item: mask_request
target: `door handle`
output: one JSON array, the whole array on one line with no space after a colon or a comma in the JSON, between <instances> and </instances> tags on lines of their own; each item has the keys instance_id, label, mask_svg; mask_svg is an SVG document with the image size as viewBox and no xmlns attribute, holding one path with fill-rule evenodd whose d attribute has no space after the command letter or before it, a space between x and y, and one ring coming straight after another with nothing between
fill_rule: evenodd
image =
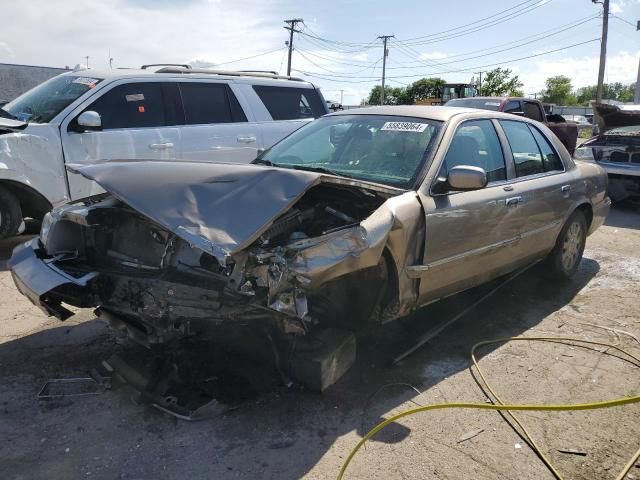
<instances>
[{"instance_id":1,"label":"door handle","mask_svg":"<svg viewBox=\"0 0 640 480\"><path fill-rule=\"evenodd\" d=\"M174 148L174 144L169 142L165 143L155 143L149 144L149 148L153 150L164 150Z\"/></svg>"},{"instance_id":2,"label":"door handle","mask_svg":"<svg viewBox=\"0 0 640 480\"><path fill-rule=\"evenodd\" d=\"M565 193L570 192L571 188L571 186L569 185L563 185L561 188L561 192Z\"/></svg>"},{"instance_id":3,"label":"door handle","mask_svg":"<svg viewBox=\"0 0 640 480\"><path fill-rule=\"evenodd\" d=\"M239 136L238 135L237 140L239 143L252 143L256 141L256 137L252 136Z\"/></svg>"},{"instance_id":4,"label":"door handle","mask_svg":"<svg viewBox=\"0 0 640 480\"><path fill-rule=\"evenodd\" d=\"M505 202L506 206L515 205L522 203L522 197L520 196L513 196L515 197L510 197L505 200Z\"/></svg>"}]
</instances>

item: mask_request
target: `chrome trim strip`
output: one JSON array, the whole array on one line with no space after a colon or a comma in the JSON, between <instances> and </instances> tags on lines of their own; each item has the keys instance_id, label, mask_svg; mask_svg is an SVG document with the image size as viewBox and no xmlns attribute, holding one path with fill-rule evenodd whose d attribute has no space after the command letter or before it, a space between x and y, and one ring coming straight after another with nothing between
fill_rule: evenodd
<instances>
[{"instance_id":1,"label":"chrome trim strip","mask_svg":"<svg viewBox=\"0 0 640 480\"><path fill-rule=\"evenodd\" d=\"M410 278L419 278L424 272L452 262L461 260L468 257L485 253L492 250L511 245L521 240L538 234L550 229L554 228L560 224L561 220L558 220L539 228L525 232L509 239L472 250L448 257L426 264L408 266L406 269L407 273Z\"/></svg>"}]
</instances>

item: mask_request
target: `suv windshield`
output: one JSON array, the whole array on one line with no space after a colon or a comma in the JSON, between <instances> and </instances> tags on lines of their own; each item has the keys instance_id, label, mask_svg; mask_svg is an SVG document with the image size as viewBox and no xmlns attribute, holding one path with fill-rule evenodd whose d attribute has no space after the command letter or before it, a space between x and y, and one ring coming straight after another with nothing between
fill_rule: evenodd
<instances>
[{"instance_id":1,"label":"suv windshield","mask_svg":"<svg viewBox=\"0 0 640 480\"><path fill-rule=\"evenodd\" d=\"M396 116L370 115L341 115L322 118L297 131L264 153L258 161L282 167L313 170L405 188L411 187L419 173L441 127L442 122L419 118Z\"/></svg>"},{"instance_id":2,"label":"suv windshield","mask_svg":"<svg viewBox=\"0 0 640 480\"><path fill-rule=\"evenodd\" d=\"M37 86L5 105L3 109L14 117L22 121L38 123L46 123L50 121L61 111L86 92L95 87L101 80L89 77L63 75L55 77Z\"/></svg>"}]
</instances>

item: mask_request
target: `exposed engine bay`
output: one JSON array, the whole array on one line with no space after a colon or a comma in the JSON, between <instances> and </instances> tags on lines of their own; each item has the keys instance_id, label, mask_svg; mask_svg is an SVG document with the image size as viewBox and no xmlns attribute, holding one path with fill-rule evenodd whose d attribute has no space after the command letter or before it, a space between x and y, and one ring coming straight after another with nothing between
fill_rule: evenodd
<instances>
[{"instance_id":1,"label":"exposed engine bay","mask_svg":"<svg viewBox=\"0 0 640 480\"><path fill-rule=\"evenodd\" d=\"M53 303L63 302L77 306L98 306L97 313L144 344L162 343L177 337L204 333L223 322L268 318L278 324L284 333L302 334L322 320L323 310L311 305L326 283L352 271L351 267L340 267L347 257L357 256L369 247L367 233L360 224L385 202L386 195L359 188L320 184L309 190L288 210L273 221L247 249L226 258L224 262L157 224L109 194L93 197L53 212L46 218L41 239L44 256L58 269L75 278L95 275L84 290L67 283L48 294ZM364 261L362 270L371 267Z\"/></svg>"}]
</instances>

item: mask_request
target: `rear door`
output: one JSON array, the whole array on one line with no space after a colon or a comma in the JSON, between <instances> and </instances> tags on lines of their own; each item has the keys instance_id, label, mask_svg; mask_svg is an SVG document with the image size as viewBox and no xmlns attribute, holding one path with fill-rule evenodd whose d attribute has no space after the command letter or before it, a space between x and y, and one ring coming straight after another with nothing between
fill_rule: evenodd
<instances>
[{"instance_id":1,"label":"rear door","mask_svg":"<svg viewBox=\"0 0 640 480\"><path fill-rule=\"evenodd\" d=\"M252 90L266 110L272 121L265 121L261 123L265 149L269 148L274 144L294 131L316 118L328 113L326 104L316 89L291 86L288 80L285 85L253 85Z\"/></svg>"},{"instance_id":2,"label":"rear door","mask_svg":"<svg viewBox=\"0 0 640 480\"><path fill-rule=\"evenodd\" d=\"M242 163L248 163L256 158L262 142L258 124L250 120L227 82L217 81L186 81L178 83L184 114L184 121L180 128L182 141L179 158L183 160Z\"/></svg>"},{"instance_id":3,"label":"rear door","mask_svg":"<svg viewBox=\"0 0 640 480\"><path fill-rule=\"evenodd\" d=\"M458 126L448 148L439 170L438 177L446 177L452 166L463 165L482 167L487 173L489 183L485 188L473 191L453 191L442 195L420 193L426 216L425 245L423 265L413 268L413 275L420 278L420 303L429 302L479 284L509 270L513 261L513 244L517 239L517 227L509 200L513 195L509 180L511 176L494 120L486 119L464 121Z\"/></svg>"},{"instance_id":4,"label":"rear door","mask_svg":"<svg viewBox=\"0 0 640 480\"><path fill-rule=\"evenodd\" d=\"M518 246L518 256L523 259L536 257L550 250L554 244L567 212L571 205L572 174L566 172L560 156L543 132L530 122L514 120L500 120L499 124L504 132L513 157L515 176L512 195L513 215L517 216L519 241Z\"/></svg>"},{"instance_id":5,"label":"rear door","mask_svg":"<svg viewBox=\"0 0 640 480\"><path fill-rule=\"evenodd\" d=\"M61 134L66 164L85 164L120 159L176 160L180 142L180 132L176 126L177 118L175 99L175 84L170 82L148 82L135 80L115 83L87 105L83 105L71 114L61 125ZM80 175L68 173L69 187L72 200L101 192L97 184L90 182ZM83 111L95 111L100 115L102 122L102 130L81 132L77 131L77 118Z\"/></svg>"}]
</instances>

